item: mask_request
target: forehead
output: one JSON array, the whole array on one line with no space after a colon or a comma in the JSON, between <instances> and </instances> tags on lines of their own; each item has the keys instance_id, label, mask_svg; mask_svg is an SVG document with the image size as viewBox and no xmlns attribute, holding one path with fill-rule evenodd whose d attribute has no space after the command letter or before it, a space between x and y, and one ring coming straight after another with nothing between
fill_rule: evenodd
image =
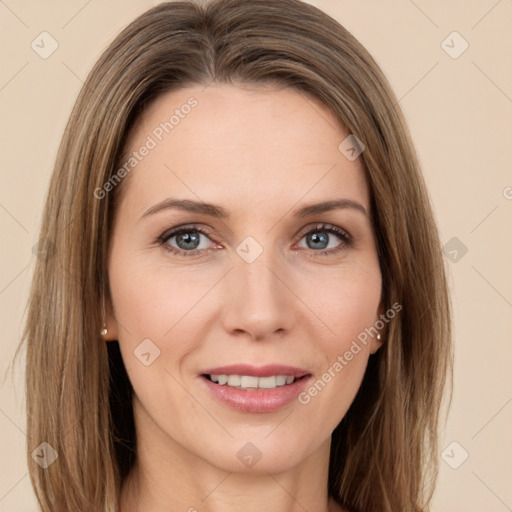
<instances>
[{"instance_id":1,"label":"forehead","mask_svg":"<svg viewBox=\"0 0 512 512\"><path fill-rule=\"evenodd\" d=\"M127 199L141 205L147 205L169 195L179 195L219 203L271 207L272 202L296 204L302 197L308 201L344 196L358 201L368 207L368 190L361 158L351 161L338 148L349 133L331 111L310 95L288 88L278 90L260 86L216 84L208 87L194 86L163 94L151 103L135 125L128 140L126 159L138 152L136 164L129 174Z\"/></svg>"}]
</instances>

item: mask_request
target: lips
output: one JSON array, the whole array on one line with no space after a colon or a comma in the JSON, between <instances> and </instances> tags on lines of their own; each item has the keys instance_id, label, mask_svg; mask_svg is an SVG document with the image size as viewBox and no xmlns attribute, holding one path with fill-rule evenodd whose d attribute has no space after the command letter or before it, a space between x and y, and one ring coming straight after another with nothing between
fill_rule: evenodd
<instances>
[{"instance_id":1,"label":"lips","mask_svg":"<svg viewBox=\"0 0 512 512\"><path fill-rule=\"evenodd\" d=\"M306 369L297 367L277 364L272 364L258 367L247 364L237 364L205 369L200 375L202 384L211 397L228 407L241 411L251 413L268 413L279 409L293 402L309 383L313 377ZM257 378L256 380L267 377L280 376L287 376L294 379L292 383L269 389L254 388L248 389L226 385L222 385L211 380L210 375L219 376L243 376L247 379Z\"/></svg>"}]
</instances>

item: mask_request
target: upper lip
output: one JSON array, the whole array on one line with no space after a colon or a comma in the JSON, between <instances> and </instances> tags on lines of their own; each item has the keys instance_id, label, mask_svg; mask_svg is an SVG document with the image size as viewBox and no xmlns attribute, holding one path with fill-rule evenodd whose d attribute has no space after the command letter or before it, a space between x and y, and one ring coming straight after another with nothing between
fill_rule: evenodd
<instances>
[{"instance_id":1,"label":"upper lip","mask_svg":"<svg viewBox=\"0 0 512 512\"><path fill-rule=\"evenodd\" d=\"M294 376L295 378L299 378L309 374L308 370L301 368L278 364L272 364L261 366L255 366L248 364L241 363L241 364L228 365L207 369L200 373L204 375L234 375L262 377L266 377L279 375Z\"/></svg>"}]
</instances>

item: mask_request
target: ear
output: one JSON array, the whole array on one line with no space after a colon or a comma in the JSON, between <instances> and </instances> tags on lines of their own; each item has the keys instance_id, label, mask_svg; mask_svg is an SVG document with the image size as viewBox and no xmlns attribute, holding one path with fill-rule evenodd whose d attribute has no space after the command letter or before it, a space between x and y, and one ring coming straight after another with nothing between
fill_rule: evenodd
<instances>
[{"instance_id":1,"label":"ear","mask_svg":"<svg viewBox=\"0 0 512 512\"><path fill-rule=\"evenodd\" d=\"M376 324L381 325L383 322L385 326L378 330L380 335L380 339L377 339L377 335L373 336L371 340L370 347L370 353L372 354L376 353L378 349L382 346L386 337L387 331L387 323L382 318L385 312L383 304L382 305L382 301L379 306L375 320L374 325L377 328Z\"/></svg>"},{"instance_id":2,"label":"ear","mask_svg":"<svg viewBox=\"0 0 512 512\"><path fill-rule=\"evenodd\" d=\"M118 340L118 325L117 321L115 317L114 310L110 297L105 297L105 322L108 333L105 337L105 341L109 341Z\"/></svg>"}]
</instances>

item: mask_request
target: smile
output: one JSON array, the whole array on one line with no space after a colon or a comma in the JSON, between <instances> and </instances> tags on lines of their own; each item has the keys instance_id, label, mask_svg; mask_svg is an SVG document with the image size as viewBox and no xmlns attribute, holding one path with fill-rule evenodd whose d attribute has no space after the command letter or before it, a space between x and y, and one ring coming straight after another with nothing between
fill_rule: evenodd
<instances>
[{"instance_id":1,"label":"smile","mask_svg":"<svg viewBox=\"0 0 512 512\"><path fill-rule=\"evenodd\" d=\"M253 413L267 413L275 411L295 401L300 393L308 386L313 377L307 370L299 368L281 365L267 365L263 367L257 367L245 364L240 364L213 368L202 372L199 376L207 394L217 402L228 407L239 411Z\"/></svg>"}]
</instances>

